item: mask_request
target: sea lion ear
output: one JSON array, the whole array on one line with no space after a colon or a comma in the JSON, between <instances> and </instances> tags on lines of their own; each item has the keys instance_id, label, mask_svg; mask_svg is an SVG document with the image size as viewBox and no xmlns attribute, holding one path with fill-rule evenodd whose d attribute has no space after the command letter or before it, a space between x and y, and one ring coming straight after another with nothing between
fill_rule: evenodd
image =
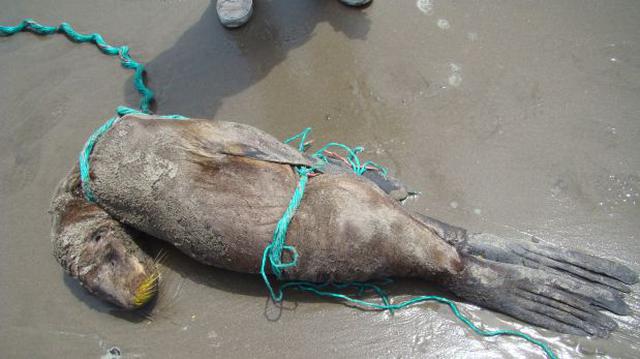
<instances>
[{"instance_id":1,"label":"sea lion ear","mask_svg":"<svg viewBox=\"0 0 640 359\"><path fill-rule=\"evenodd\" d=\"M311 166L312 164L304 155L292 147L287 145L263 131L247 125L230 122L219 121L215 124L218 124L223 144L221 152L230 155L241 156L248 157L264 161L274 162L295 165Z\"/></svg>"}]
</instances>

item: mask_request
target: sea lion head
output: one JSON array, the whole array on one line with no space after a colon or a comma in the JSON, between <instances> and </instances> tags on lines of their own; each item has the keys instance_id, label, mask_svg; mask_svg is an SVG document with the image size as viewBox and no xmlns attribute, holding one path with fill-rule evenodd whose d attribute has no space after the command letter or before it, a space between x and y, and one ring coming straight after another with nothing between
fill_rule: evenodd
<instances>
[{"instance_id":1,"label":"sea lion head","mask_svg":"<svg viewBox=\"0 0 640 359\"><path fill-rule=\"evenodd\" d=\"M158 259L154 260L140 248L136 240L143 235L113 218L98 205L85 200L80 190L77 166L60 184L52 204L53 223L52 230L52 239L55 257L70 276L76 278L87 290L100 298L121 308L130 310L140 308L151 301L157 293L159 280Z\"/></svg>"},{"instance_id":2,"label":"sea lion head","mask_svg":"<svg viewBox=\"0 0 640 359\"><path fill-rule=\"evenodd\" d=\"M158 288L159 274L156 263L132 241L133 230L124 227L117 221L115 226L111 223L97 227L86 235L83 242L80 246L79 256L77 264L78 272L77 277L85 288L99 297L120 307L127 310L141 308L155 297Z\"/></svg>"}]
</instances>

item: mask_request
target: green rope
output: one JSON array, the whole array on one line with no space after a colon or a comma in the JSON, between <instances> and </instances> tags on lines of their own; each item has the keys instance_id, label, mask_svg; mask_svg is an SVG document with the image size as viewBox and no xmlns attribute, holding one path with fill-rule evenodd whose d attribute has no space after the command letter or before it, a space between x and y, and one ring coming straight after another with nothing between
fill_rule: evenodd
<instances>
[{"instance_id":1,"label":"green rope","mask_svg":"<svg viewBox=\"0 0 640 359\"><path fill-rule=\"evenodd\" d=\"M310 156L318 161L311 167L300 166L296 168L300 178L288 207L276 226L272 241L264 250L260 273L273 301L278 302L283 301L285 288L293 288L320 296L329 297L371 309L392 311L427 301L436 301L448 305L456 317L481 336L516 336L538 346L552 359L557 358L547 344L519 331L507 330L486 331L479 328L460 312L455 303L449 299L437 296L421 296L399 303L391 303L388 295L378 284L361 282L339 283L315 283L303 281L283 281L276 291L271 284L266 268L268 263L274 276L281 280L283 270L297 265L298 255L295 247L286 245L286 231L302 199L309 176L324 166L328 161L325 152L330 148L336 147L348 153L346 159L355 174L359 176L371 168L376 169L386 176L387 169L371 161L361 162L357 155L365 150L361 147L352 148L343 144L330 142ZM144 65L130 58L128 46L114 47L105 42L102 36L96 33L82 34L77 32L67 23L63 23L56 27L42 25L31 19L25 19L17 26L0 26L0 35L9 36L22 31L30 31L39 35L64 34L73 41L81 43L88 42L94 43L103 53L112 56L118 55L123 67L134 70L134 85L141 96L140 111L122 106L116 109L117 116L113 117L93 132L86 142L79 156L82 187L85 197L88 201L95 202L95 197L90 187L90 156L98 139L126 115L131 114L149 114L149 107L154 95L144 82ZM358 289L360 297L367 291L372 291L378 295L383 304L357 299L341 293L323 290L331 286L337 290ZM298 134L286 140L286 144L300 139L298 150L304 152L308 145L306 139L311 129L307 128ZM158 116L164 119L184 120L188 118L180 115ZM289 252L291 257L290 262L283 262L282 257L285 252ZM381 284L388 284L388 280Z\"/></svg>"},{"instance_id":2,"label":"green rope","mask_svg":"<svg viewBox=\"0 0 640 359\"><path fill-rule=\"evenodd\" d=\"M272 285L267 272L267 264L270 264L271 272L277 279L282 279L282 270L296 265L299 257L295 247L286 244L286 231L302 199L309 175L326 164L328 160L325 153L330 147L337 147L347 152L347 160L356 175L361 176L371 167L379 170L386 176L386 169L369 160L362 164L357 155L365 149L361 147L352 148L343 144L332 142L322 147L311 156L319 161L312 167L300 166L296 168L300 178L291 200L282 217L277 224L271 243L265 248L261 263L260 274L269 292L271 299L275 302L282 302L285 289L290 288L312 293L318 296L328 297L363 307L379 310L388 310L392 312L419 303L430 301L434 301L447 304L455 316L476 333L484 337L503 336L513 336L521 338L541 348L550 359L558 358L547 344L524 333L513 330L498 330L492 331L480 329L468 318L462 314L454 302L446 298L432 295L420 296L398 303L391 303L388 294L378 285L371 283L356 282L344 283L317 283L305 281L283 281L276 291ZM376 293L381 300L383 304L359 299L338 292L323 290L331 286L337 290L358 289L361 296L366 290L371 290ZM299 140L298 150L302 152L306 151L307 145L306 139L311 130L308 128L283 142L288 143ZM291 261L283 263L282 256L284 252L289 252L292 257Z\"/></svg>"},{"instance_id":3,"label":"green rope","mask_svg":"<svg viewBox=\"0 0 640 359\"><path fill-rule=\"evenodd\" d=\"M117 116L111 118L101 126L94 131L87 140L79 156L79 163L81 186L86 200L90 202L96 202L96 199L90 186L90 156L98 139L118 122L120 121L123 116L131 114L144 114L143 112L123 106L121 106L116 109ZM182 120L188 118L180 115L167 115L165 116L159 116L159 118L166 119Z\"/></svg>"},{"instance_id":4,"label":"green rope","mask_svg":"<svg viewBox=\"0 0 640 359\"><path fill-rule=\"evenodd\" d=\"M361 164L358 153L363 152L364 148L360 146L353 148L340 143L332 142L327 144L314 153L312 157L321 161L321 165L327 164L328 160L325 154L331 147L337 147L347 152L347 159L354 173L359 176L364 174L368 170L372 168L376 169L386 177L387 169L379 165L372 161L368 161ZM305 152L308 146L306 139L312 128L306 128L298 134L284 141L284 143L288 144L296 140L299 140L298 150L301 152Z\"/></svg>"},{"instance_id":5,"label":"green rope","mask_svg":"<svg viewBox=\"0 0 640 359\"><path fill-rule=\"evenodd\" d=\"M354 304L379 310L387 310L391 311L404 308L421 302L434 301L448 305L455 316L475 332L476 334L487 337L500 336L513 336L521 338L539 347L544 351L548 358L557 359L557 357L550 347L544 342L536 339L522 332L513 330L498 330L492 331L480 329L468 318L461 313L455 302L443 297L437 296L419 296L400 303L389 304L388 295L381 290L378 286L373 285L369 285L376 291L383 301L383 304L366 301L354 298L343 294L327 291L320 290L319 287L324 287L312 283L302 282L287 282L282 287L283 289L287 287L293 287L300 290L312 293L318 296L323 296L345 301ZM345 286L353 286L357 287L364 284L358 283L350 283ZM342 289L347 287L340 286L336 289Z\"/></svg>"},{"instance_id":6,"label":"green rope","mask_svg":"<svg viewBox=\"0 0 640 359\"><path fill-rule=\"evenodd\" d=\"M128 69L134 70L134 85L141 96L139 107L142 112L148 113L150 105L154 97L154 93L145 85L144 78L144 65L134 60L129 54L129 48L126 46L115 47L107 43L100 34L96 33L86 34L77 33L69 23L62 23L58 26L48 26L40 24L31 19L24 19L21 23L15 26L0 26L0 35L5 36L10 36L22 31L29 31L39 35L49 35L57 33L61 33L67 36L71 40L75 42L82 43L90 42L95 44L104 54L111 56L118 55L122 66Z\"/></svg>"},{"instance_id":7,"label":"green rope","mask_svg":"<svg viewBox=\"0 0 640 359\"><path fill-rule=\"evenodd\" d=\"M61 32L74 42L83 43L89 42L93 43L105 54L111 56L119 55L122 67L134 70L133 82L135 87L141 96L139 105L140 111L122 106L116 109L117 116L111 118L91 134L79 155L79 162L81 185L86 201L95 202L95 197L90 187L90 156L98 139L124 116L130 114L148 114L154 96L153 91L146 86L144 80L144 65L134 60L129 54L129 48L125 46L115 47L107 43L99 33L82 34L75 31L72 26L67 23L63 23L58 26L48 26L40 24L31 19L24 19L21 23L15 26L0 26L0 36L10 36L22 31L29 31L39 35L49 35ZM175 119L179 120L188 118L180 115L158 116L164 119Z\"/></svg>"}]
</instances>

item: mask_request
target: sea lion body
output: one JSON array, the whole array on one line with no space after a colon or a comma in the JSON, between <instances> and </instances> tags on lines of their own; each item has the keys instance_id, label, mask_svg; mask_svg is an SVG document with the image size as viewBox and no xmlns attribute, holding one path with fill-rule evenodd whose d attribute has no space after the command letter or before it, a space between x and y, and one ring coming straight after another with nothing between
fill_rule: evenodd
<instances>
[{"instance_id":1,"label":"sea lion body","mask_svg":"<svg viewBox=\"0 0 640 359\"><path fill-rule=\"evenodd\" d=\"M63 184L54 201L54 242L59 262L93 292L121 307L135 308L141 296L148 302L157 278L145 271L145 276L124 280L135 263L147 263L135 251L135 233L129 227L171 243L184 253L205 264L240 272L258 273L265 250L271 241L276 226L288 207L300 178L295 168L315 165L313 160L258 129L231 122L199 120L172 120L143 115L128 115L118 120L97 142L90 157L90 187L96 199L96 204L83 203L77 172L70 174L69 185ZM509 240L497 240L495 236L468 234L465 230L406 210L399 202L408 192L399 182L374 175L357 176L335 161L308 180L302 200L287 230L286 244L295 247L299 256L296 265L283 269L283 279L329 282L364 281L389 277L417 277L439 284L465 300L559 332L581 335L605 336L617 327L615 321L598 311L602 309L621 315L631 313L624 296L638 280L637 274L624 265L577 251ZM90 239L104 227L110 229L102 242L110 245L97 246ZM119 262L107 260L113 252L121 254ZM284 262L292 259L285 250ZM90 271L100 267L99 276ZM114 251L116 247L134 249Z\"/></svg>"},{"instance_id":2,"label":"sea lion body","mask_svg":"<svg viewBox=\"0 0 640 359\"><path fill-rule=\"evenodd\" d=\"M274 228L286 209L299 179L293 166L310 164L306 157L260 131L249 136L245 126L226 122L198 120L178 121L126 116L101 138L91 157L92 179L91 186L99 205L115 218L139 230L169 242L198 261L221 268L248 273L258 272L264 249L272 239ZM444 272L455 273L461 269L460 259L455 249L441 239L370 181L352 174L326 173L310 179L305 191L304 198L287 232L287 244L296 247L300 256L298 265L285 271L285 278L315 281L337 281L366 280L391 276L417 276L425 278ZM243 132L243 143L236 142L237 132ZM257 136L261 141L246 140Z\"/></svg>"}]
</instances>

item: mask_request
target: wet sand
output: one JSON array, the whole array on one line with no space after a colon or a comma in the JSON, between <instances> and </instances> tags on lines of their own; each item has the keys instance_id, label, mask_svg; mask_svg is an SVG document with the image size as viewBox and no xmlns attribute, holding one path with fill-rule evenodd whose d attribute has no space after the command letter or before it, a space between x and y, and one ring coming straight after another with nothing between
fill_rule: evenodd
<instances>
[{"instance_id":1,"label":"wet sand","mask_svg":"<svg viewBox=\"0 0 640 359\"><path fill-rule=\"evenodd\" d=\"M259 0L251 24L237 31L225 31L217 22L214 5L205 0L71 1L0 0L0 21L7 25L29 16L47 24L68 21L80 31L100 31L110 43L130 45L134 57L148 64L149 85L158 93L157 112L236 121L250 124L284 138L310 125L317 141L334 140L367 147L370 159L382 163L422 195L407 202L407 206L460 226L517 238L535 235L560 246L572 246L619 260L640 271L640 140L640 2L629 1L379 1L364 10L354 10L329 0ZM116 105L135 106L138 99L130 84L131 74L121 69L116 59L103 56L93 46L72 44L61 36L44 38L22 34L0 40L0 229L0 356L7 358L107 358L109 349L117 345L124 358L192 357L473 357L500 358L543 357L538 349L513 338L479 338L464 328L443 305L427 304L390 314L360 311L325 300L292 293L281 310L270 303L259 279L201 266L170 250L161 296L151 314L153 320L116 311L92 297L63 273L51 254L48 207L53 188L71 166L89 133L112 115ZM640 302L637 285L631 300L635 316L620 318L621 328L606 341L572 337L525 326L504 316L463 304L463 311L489 328L520 329L547 340L562 357L595 357L598 352L613 358L640 357ZM417 280L397 284L391 291L403 295L432 293L436 290Z\"/></svg>"}]
</instances>

